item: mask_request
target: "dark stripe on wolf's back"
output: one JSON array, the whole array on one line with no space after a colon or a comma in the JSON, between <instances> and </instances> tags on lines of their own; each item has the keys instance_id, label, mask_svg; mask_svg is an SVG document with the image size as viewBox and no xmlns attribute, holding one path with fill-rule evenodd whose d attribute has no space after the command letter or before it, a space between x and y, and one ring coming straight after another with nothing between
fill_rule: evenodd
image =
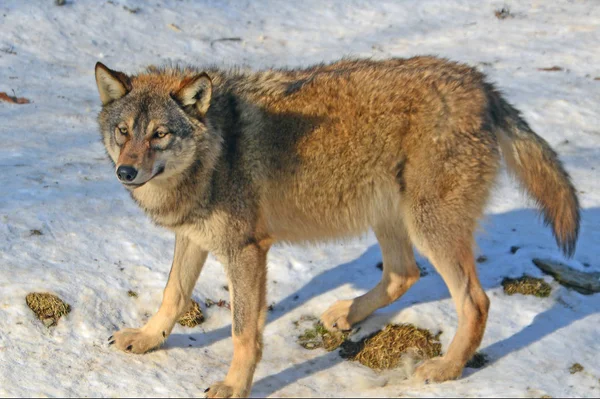
<instances>
[{"instance_id":1,"label":"dark stripe on wolf's back","mask_svg":"<svg viewBox=\"0 0 600 399\"><path fill-rule=\"evenodd\" d=\"M403 158L397 163L395 170L395 177L398 184L400 188L400 192L404 192L406 189L406 181L404 177L405 168L406 164L406 160L407 159Z\"/></svg>"},{"instance_id":2,"label":"dark stripe on wolf's back","mask_svg":"<svg viewBox=\"0 0 600 399\"><path fill-rule=\"evenodd\" d=\"M238 141L240 140L242 127L240 124L240 116L236 96L230 95L227 98L227 103L226 108L229 115L226 126L223 130L224 136L223 155L228 165L232 165L236 163L238 148Z\"/></svg>"}]
</instances>

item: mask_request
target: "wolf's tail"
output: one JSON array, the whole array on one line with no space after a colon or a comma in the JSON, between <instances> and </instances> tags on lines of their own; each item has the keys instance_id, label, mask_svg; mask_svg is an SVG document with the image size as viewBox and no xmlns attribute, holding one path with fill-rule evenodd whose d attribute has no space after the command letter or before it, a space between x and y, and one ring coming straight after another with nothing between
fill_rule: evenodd
<instances>
[{"instance_id":1,"label":"wolf's tail","mask_svg":"<svg viewBox=\"0 0 600 399\"><path fill-rule=\"evenodd\" d=\"M514 174L529 194L534 198L542 213L545 224L552 226L554 235L558 245L566 256L570 257L574 254L579 231L580 217L580 209L578 199L573 185L568 174L556 154L545 140L532 131L519 112L501 97L499 93L490 86L488 91L489 109L492 120L504 158L510 171Z\"/></svg>"}]
</instances>

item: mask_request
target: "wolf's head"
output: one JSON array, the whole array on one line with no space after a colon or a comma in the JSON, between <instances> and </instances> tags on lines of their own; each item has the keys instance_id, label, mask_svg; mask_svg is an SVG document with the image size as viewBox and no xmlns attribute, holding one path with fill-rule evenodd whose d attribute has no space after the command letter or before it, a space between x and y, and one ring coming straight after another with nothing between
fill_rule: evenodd
<instances>
[{"instance_id":1,"label":"wolf's head","mask_svg":"<svg viewBox=\"0 0 600 399\"><path fill-rule=\"evenodd\" d=\"M212 90L212 81L206 73L183 71L175 73L153 71L135 76L130 76L110 69L98 62L95 69L96 81L103 106L99 116L99 122L104 144L108 153L115 165L115 171L120 182L130 189L134 189L151 181L159 182L181 173L188 168L198 159L209 161L211 154L201 154L202 151L212 151L208 147L210 130L206 115L211 102Z\"/></svg>"}]
</instances>

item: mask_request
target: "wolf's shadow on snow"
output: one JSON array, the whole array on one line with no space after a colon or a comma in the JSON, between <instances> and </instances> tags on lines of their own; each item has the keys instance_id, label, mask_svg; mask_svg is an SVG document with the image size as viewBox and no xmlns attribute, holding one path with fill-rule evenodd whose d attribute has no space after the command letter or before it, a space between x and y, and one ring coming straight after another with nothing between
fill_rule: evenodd
<instances>
[{"instance_id":1,"label":"wolf's shadow on snow","mask_svg":"<svg viewBox=\"0 0 600 399\"><path fill-rule=\"evenodd\" d=\"M478 240L488 260L477 267L483 288L488 292L500 287L502 279L508 275L519 276L525 267L528 273L542 274L532 265L513 267L515 257L511 252L511 246L519 246L519 250L535 252L539 258L546 253L555 257L559 254L549 230L536 220L535 211L527 209L488 216L481 225L489 228ZM375 266L382 259L378 245L372 245L358 258L327 270L313 277L299 290L290 294L275 304L275 311L269 313L267 325L283 316L287 312L295 309L326 292L348 284L358 289L369 290L379 282L382 273ZM547 336L554 332L590 315L600 312L600 301L589 301L579 309L565 309L565 305L557 302L549 309L537 315L530 324L517 333L479 350L488 356L489 361L485 367L490 367L497 361L513 352L518 351ZM416 253L417 262L426 268L428 275L421 278L400 300L377 312L378 320L382 320L382 326L403 309L417 303L434 302L450 298L448 290L440 276L436 273L432 265ZM270 395L286 386L311 375L330 368L344 360L334 351L294 365L278 373L255 381L253 393L262 397ZM231 325L203 333L188 334L174 334L169 337L167 347L189 347L189 336L196 340L194 347L208 346L231 335ZM592 223L600 218L600 207L582 211L583 221L578 247L580 253L585 252L581 249L591 247L593 242L600 242L599 233L592 228ZM530 228L531 224L537 224L539 233L534 236L519 233L521 225ZM475 374L479 370L466 368L462 378ZM494 239L495 236L507 237L503 244ZM493 308L494 297L490 296ZM579 259L576 252L574 259ZM295 341L288 344L295 345Z\"/></svg>"}]
</instances>

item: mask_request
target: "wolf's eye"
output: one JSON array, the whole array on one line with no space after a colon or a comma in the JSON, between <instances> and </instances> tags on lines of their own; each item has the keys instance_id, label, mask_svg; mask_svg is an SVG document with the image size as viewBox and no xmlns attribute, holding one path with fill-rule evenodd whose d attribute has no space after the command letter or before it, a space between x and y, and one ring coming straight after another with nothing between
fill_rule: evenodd
<instances>
[{"instance_id":1,"label":"wolf's eye","mask_svg":"<svg viewBox=\"0 0 600 399\"><path fill-rule=\"evenodd\" d=\"M123 126L119 126L118 128L119 132L123 135L127 135L128 134L128 130L127 127Z\"/></svg>"},{"instance_id":2,"label":"wolf's eye","mask_svg":"<svg viewBox=\"0 0 600 399\"><path fill-rule=\"evenodd\" d=\"M163 138L168 134L167 132L159 131L155 133L154 136L156 138L162 139Z\"/></svg>"}]
</instances>

